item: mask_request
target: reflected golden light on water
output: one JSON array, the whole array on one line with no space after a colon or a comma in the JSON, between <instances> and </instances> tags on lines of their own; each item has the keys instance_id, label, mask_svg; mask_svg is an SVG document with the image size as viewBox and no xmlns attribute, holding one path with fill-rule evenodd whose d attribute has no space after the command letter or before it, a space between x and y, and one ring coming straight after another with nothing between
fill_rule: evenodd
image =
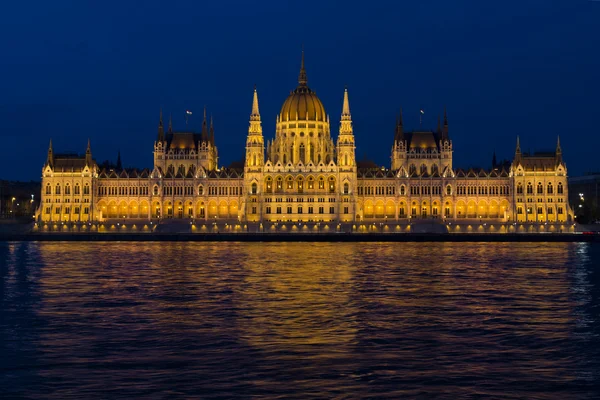
<instances>
[{"instance_id":1,"label":"reflected golden light on water","mask_svg":"<svg viewBox=\"0 0 600 400\"><path fill-rule=\"evenodd\" d=\"M600 250L592 244L546 243L175 243L144 242L134 243L11 243L0 245L3 260L4 337L20 346L7 347L6 360L15 360L9 369L41 365L22 387L23 392L37 398L51 382L63 389L42 397L61 398L67 389L80 394L102 392L107 386L120 388L131 397L141 397L149 390L178 392L191 397L199 388L215 394L284 397L289 394L317 393L324 398L339 397L341 392L362 397L442 396L543 397L548 393L565 397L575 394L600 371L600 344L594 332L600 331L595 281L590 277L600 259Z\"/></svg>"}]
</instances>

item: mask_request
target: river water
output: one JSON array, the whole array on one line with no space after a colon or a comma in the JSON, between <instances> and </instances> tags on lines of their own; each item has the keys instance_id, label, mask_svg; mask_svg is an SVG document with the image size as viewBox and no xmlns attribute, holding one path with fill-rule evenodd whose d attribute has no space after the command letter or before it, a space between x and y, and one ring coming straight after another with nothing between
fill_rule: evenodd
<instances>
[{"instance_id":1,"label":"river water","mask_svg":"<svg viewBox=\"0 0 600 400\"><path fill-rule=\"evenodd\" d=\"M0 242L0 398L92 399L97 398L358 398L599 398L600 385L600 244L551 243L121 243Z\"/></svg>"}]
</instances>

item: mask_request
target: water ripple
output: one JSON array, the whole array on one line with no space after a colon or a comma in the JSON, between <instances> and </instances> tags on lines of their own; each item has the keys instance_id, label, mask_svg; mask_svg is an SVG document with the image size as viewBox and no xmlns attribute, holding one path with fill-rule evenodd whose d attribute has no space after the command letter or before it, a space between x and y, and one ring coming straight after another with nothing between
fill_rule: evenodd
<instances>
[{"instance_id":1,"label":"water ripple","mask_svg":"<svg viewBox=\"0 0 600 400\"><path fill-rule=\"evenodd\" d=\"M592 244L532 243L108 243L11 243L0 243L1 308L0 313L0 392L3 398L256 398L479 398L598 398L600 391L600 271L600 245Z\"/></svg>"}]
</instances>

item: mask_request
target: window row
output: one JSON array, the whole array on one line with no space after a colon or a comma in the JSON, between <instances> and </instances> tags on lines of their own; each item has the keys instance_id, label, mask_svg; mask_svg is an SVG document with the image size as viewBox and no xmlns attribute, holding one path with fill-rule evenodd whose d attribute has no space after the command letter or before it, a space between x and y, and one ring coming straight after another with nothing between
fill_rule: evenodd
<instances>
[{"instance_id":1,"label":"window row","mask_svg":"<svg viewBox=\"0 0 600 400\"><path fill-rule=\"evenodd\" d=\"M73 187L73 195L81 195L81 187L77 182ZM49 195L53 194L51 183L47 183L45 190L45 195ZM64 195L71 195L71 186L68 182L64 187ZM54 188L54 195L61 195L61 185L57 183ZM83 195L90 195L90 187L88 183L83 186Z\"/></svg>"},{"instance_id":2,"label":"window row","mask_svg":"<svg viewBox=\"0 0 600 400\"><path fill-rule=\"evenodd\" d=\"M526 194L530 195L534 194L534 187L532 182L528 182L526 186ZM546 185L546 190L545 194L551 195L554 194L554 187L551 182ZM544 185L539 181L536 187L536 194L544 194ZM556 194L564 194L564 190L562 182L559 182L556 187ZM523 194L524 188L523 183L517 183L517 194Z\"/></svg>"},{"instance_id":3,"label":"window row","mask_svg":"<svg viewBox=\"0 0 600 400\"><path fill-rule=\"evenodd\" d=\"M147 196L149 192L148 191L148 186L98 186L98 196Z\"/></svg>"}]
</instances>

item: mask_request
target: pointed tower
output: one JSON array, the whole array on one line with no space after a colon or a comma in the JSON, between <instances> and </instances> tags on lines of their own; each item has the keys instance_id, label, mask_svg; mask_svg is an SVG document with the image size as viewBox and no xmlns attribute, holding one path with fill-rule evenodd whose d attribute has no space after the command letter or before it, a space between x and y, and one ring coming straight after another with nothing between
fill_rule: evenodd
<instances>
[{"instance_id":1,"label":"pointed tower","mask_svg":"<svg viewBox=\"0 0 600 400\"><path fill-rule=\"evenodd\" d=\"M53 167L54 161L53 153L52 140L50 139L48 151L47 155L47 159L46 164L50 166L51 167Z\"/></svg>"},{"instance_id":2,"label":"pointed tower","mask_svg":"<svg viewBox=\"0 0 600 400\"><path fill-rule=\"evenodd\" d=\"M400 114L396 122L394 141L392 148L391 163L391 170L398 170L405 164L407 155L406 149L406 145L403 128L403 116L402 109L400 109Z\"/></svg>"},{"instance_id":3,"label":"pointed tower","mask_svg":"<svg viewBox=\"0 0 600 400\"><path fill-rule=\"evenodd\" d=\"M246 169L257 170L261 169L264 163L264 142L261 119L259 111L259 106L256 85L253 94L253 98L252 109L250 117L247 139L246 146L246 156L245 165Z\"/></svg>"},{"instance_id":4,"label":"pointed tower","mask_svg":"<svg viewBox=\"0 0 600 400\"><path fill-rule=\"evenodd\" d=\"M88 137L87 149L86 150L85 157L86 165L89 167L91 167L93 162L91 149L90 140Z\"/></svg>"},{"instance_id":5,"label":"pointed tower","mask_svg":"<svg viewBox=\"0 0 600 400\"><path fill-rule=\"evenodd\" d=\"M341 196L342 204L338 206L338 220L345 222L351 222L355 220L356 210L356 200L355 195L357 192L357 170L355 156L355 141L350 110L348 89L345 88L344 93L342 110L340 122L339 134L337 140L337 159L339 187L338 190Z\"/></svg>"},{"instance_id":6,"label":"pointed tower","mask_svg":"<svg viewBox=\"0 0 600 400\"><path fill-rule=\"evenodd\" d=\"M517 165L521 163L522 157L520 142L520 140L519 136L517 136L516 147L514 160L514 164Z\"/></svg>"},{"instance_id":7,"label":"pointed tower","mask_svg":"<svg viewBox=\"0 0 600 400\"><path fill-rule=\"evenodd\" d=\"M208 136L207 118L206 113L206 107L204 107L204 112L202 128L201 135L201 139L204 143L208 142L209 137Z\"/></svg>"},{"instance_id":8,"label":"pointed tower","mask_svg":"<svg viewBox=\"0 0 600 400\"><path fill-rule=\"evenodd\" d=\"M557 140L557 144L555 153L556 163L558 164L562 163L562 149L560 143L560 138L558 135Z\"/></svg>"},{"instance_id":9,"label":"pointed tower","mask_svg":"<svg viewBox=\"0 0 600 400\"><path fill-rule=\"evenodd\" d=\"M172 116L170 113L169 118L168 133L171 134L173 133L172 124Z\"/></svg>"},{"instance_id":10,"label":"pointed tower","mask_svg":"<svg viewBox=\"0 0 600 400\"><path fill-rule=\"evenodd\" d=\"M209 140L210 144L214 146L214 133L213 118L211 114L210 121L209 136Z\"/></svg>"},{"instance_id":11,"label":"pointed tower","mask_svg":"<svg viewBox=\"0 0 600 400\"><path fill-rule=\"evenodd\" d=\"M299 84L299 87L307 87L307 76L305 68L304 57L304 50L302 49L301 63L301 67L298 80Z\"/></svg>"},{"instance_id":12,"label":"pointed tower","mask_svg":"<svg viewBox=\"0 0 600 400\"><path fill-rule=\"evenodd\" d=\"M448 120L447 115L447 111L445 106L444 108L444 122L442 130L442 139L445 140L449 140Z\"/></svg>"},{"instance_id":13,"label":"pointed tower","mask_svg":"<svg viewBox=\"0 0 600 400\"><path fill-rule=\"evenodd\" d=\"M158 132L157 137L157 141L164 141L164 132L162 114L162 108L160 111L159 119Z\"/></svg>"},{"instance_id":14,"label":"pointed tower","mask_svg":"<svg viewBox=\"0 0 600 400\"><path fill-rule=\"evenodd\" d=\"M353 170L355 167L355 145L352 122L349 104L348 92L347 87L344 92L343 102L337 146L337 164L343 169L348 169Z\"/></svg>"},{"instance_id":15,"label":"pointed tower","mask_svg":"<svg viewBox=\"0 0 600 400\"><path fill-rule=\"evenodd\" d=\"M273 182L266 182L266 188L263 182L264 150L264 140L262 132L262 127L259 109L257 90L255 85L253 95L252 110L250 116L246 147L244 171L244 184L245 192L250 195L245 197L245 204L241 208L244 220L251 222L257 222L262 220L262 214L263 210L259 203L259 196L264 191L271 193Z\"/></svg>"}]
</instances>

